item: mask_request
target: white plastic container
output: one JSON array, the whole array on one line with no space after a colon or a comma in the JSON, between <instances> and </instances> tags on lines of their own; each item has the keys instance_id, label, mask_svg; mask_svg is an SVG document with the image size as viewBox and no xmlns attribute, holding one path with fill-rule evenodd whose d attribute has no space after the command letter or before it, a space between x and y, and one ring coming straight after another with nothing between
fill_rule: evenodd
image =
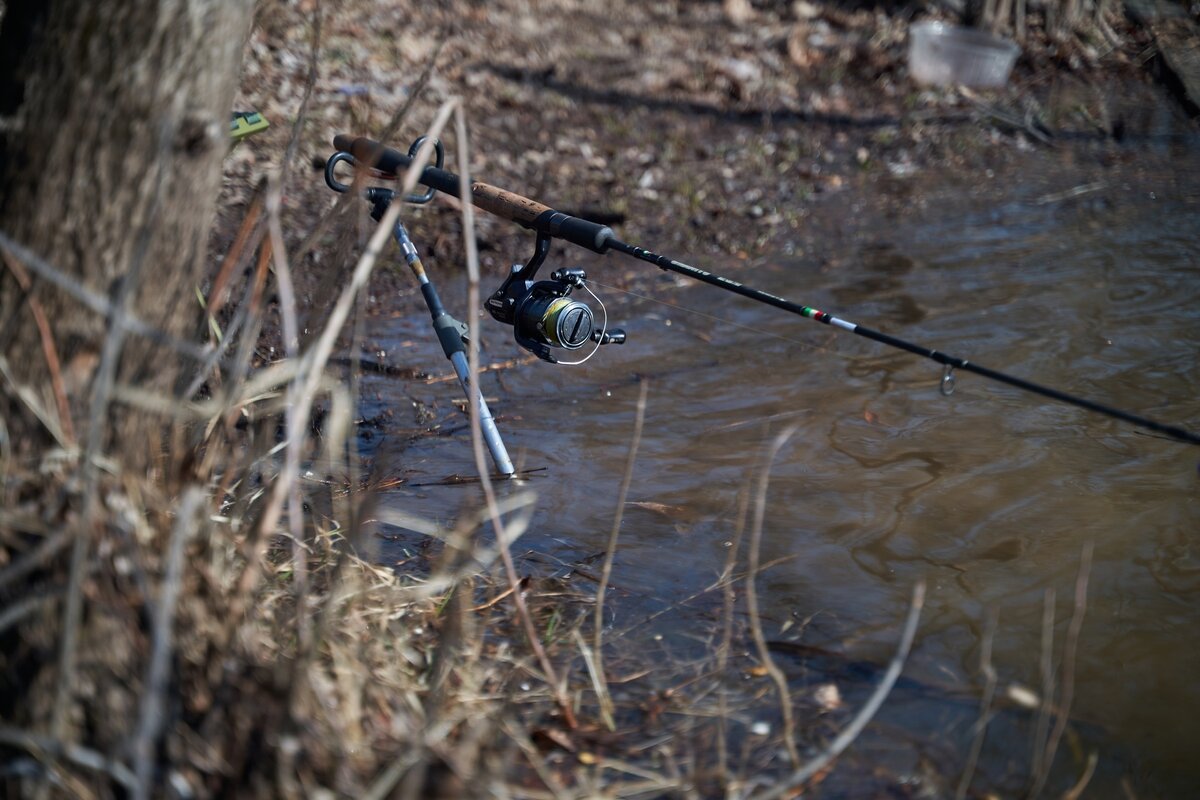
<instances>
[{"instance_id":1,"label":"white plastic container","mask_svg":"<svg viewBox=\"0 0 1200 800\"><path fill-rule=\"evenodd\" d=\"M940 22L921 22L910 27L908 52L910 75L919 83L938 86L959 85L981 88L1003 86L1007 81L1021 47L1010 40L975 29L950 25Z\"/></svg>"}]
</instances>

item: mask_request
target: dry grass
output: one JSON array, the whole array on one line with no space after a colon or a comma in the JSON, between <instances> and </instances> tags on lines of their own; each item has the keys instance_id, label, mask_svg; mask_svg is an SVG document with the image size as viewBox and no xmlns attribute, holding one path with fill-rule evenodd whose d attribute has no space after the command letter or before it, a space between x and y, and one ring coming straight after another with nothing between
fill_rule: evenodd
<instances>
[{"instance_id":1,"label":"dry grass","mask_svg":"<svg viewBox=\"0 0 1200 800\"><path fill-rule=\"evenodd\" d=\"M759 776L784 741L776 737L745 745L747 720L780 707L757 690L729 692L730 679L746 667L729 653L747 634L734 621L732 588L770 566L753 563L748 574L736 575L736 547L722 579L700 594L725 592L729 609L707 655L671 663L623 649L618 631L605 638L603 600L521 574L510 547L529 525L534 497L527 491L489 493L479 513L464 515L451 530L376 504L370 479L331 486L301 477L313 464L330 474L362 474L352 437L350 388L325 367L390 232L390 216L376 229L320 332L301 350L294 311L281 291L287 357L272 364L253 364L253 342L264 323L263 290L273 260L275 282L286 283L289 264L270 187L264 200L265 225L242 245L261 254L241 287L230 285L225 329L209 316L210 342L190 346L207 372L200 396L163 397L129 385L106 386L103 402L131 405L161 418L165 442L154 473L124 471L120 452L100 452L102 413L81 433L90 450L64 438L34 461L4 463L0 543L1 743L4 795L18 797L564 797L757 796L769 789ZM374 564L369 518L420 532L437 541L423 568L404 575ZM54 397L5 386L58 434ZM617 511L600 594L609 584L621 521ZM118 353L122 336L144 334L129 320L107 342ZM318 436L310 421L318 400L331 409ZM458 110L452 103L437 116L432 135ZM625 483L631 480L638 435L635 429ZM730 736L743 747L740 758L724 752ZM709 764L714 747L723 751L720 770ZM5 244L6 256L24 262L23 253ZM38 260L38 274L54 273L53 265ZM480 475L488 475L477 440Z\"/></svg>"}]
</instances>

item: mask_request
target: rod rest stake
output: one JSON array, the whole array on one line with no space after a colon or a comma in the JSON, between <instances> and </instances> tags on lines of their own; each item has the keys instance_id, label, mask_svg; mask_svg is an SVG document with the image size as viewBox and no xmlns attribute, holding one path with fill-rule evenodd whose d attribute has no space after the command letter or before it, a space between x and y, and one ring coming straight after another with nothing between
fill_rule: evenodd
<instances>
[{"instance_id":1,"label":"rod rest stake","mask_svg":"<svg viewBox=\"0 0 1200 800\"><path fill-rule=\"evenodd\" d=\"M466 324L454 318L444 310L431 283L421 285L422 292L430 309L434 329L445 356L449 359L455 352L466 352L466 344L468 328Z\"/></svg>"}]
</instances>

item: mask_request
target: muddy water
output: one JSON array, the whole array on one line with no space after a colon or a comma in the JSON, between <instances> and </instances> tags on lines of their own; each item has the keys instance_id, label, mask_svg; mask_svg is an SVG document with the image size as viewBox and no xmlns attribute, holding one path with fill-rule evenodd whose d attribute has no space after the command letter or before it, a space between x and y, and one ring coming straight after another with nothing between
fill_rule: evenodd
<instances>
[{"instance_id":1,"label":"muddy water","mask_svg":"<svg viewBox=\"0 0 1200 800\"><path fill-rule=\"evenodd\" d=\"M1194 744L1200 736L1200 449L1141 434L1129 426L960 374L952 397L938 393L939 366L718 291L659 275L636 284L637 297L613 288L639 266L580 255L630 339L577 368L533 364L486 377L484 385L517 462L543 471L527 483L539 493L537 518L521 545L549 563L574 564L603 550L630 439L639 377L650 382L646 423L616 564L617 623L637 620L708 585L722 566L736 524L738 497L777 433L792 431L773 463L763 530L763 561L777 560L758 585L770 638L802 642L880 666L890 657L914 581L927 580L929 597L907 673L919 688L897 689L872 733L855 746L863 763L956 776L965 758L982 680L978 664L988 615L998 614L992 657L1002 687L1017 683L1038 691L1046 592L1055 592L1054 663L1061 666L1082 550L1095 546L1075 669L1072 738L1059 749L1058 792L1082 772L1085 753L1099 751L1095 796L1124 796L1123 781L1140 796L1181 793L1200 779ZM1003 371L1200 430L1200 170L1189 181L1167 172L1058 170L977 185L931 179L918 202L894 214L856 207L852 195L795 254L739 269L740 280ZM367 449L413 485L473 471L465 431L412 441L385 430ZM1018 791L1028 776L1036 718L1009 705L988 734L978 785ZM373 378L367 406L396 408L396 427L414 424L413 402L453 432L454 384L414 385ZM420 316L378 321L372 339L395 357L444 374L433 348L404 344L428 339ZM408 485L388 496L398 507L446 520L479 502L473 488ZM679 612L638 630L687 646L689 617ZM510 339L488 321L485 362L517 355ZM820 680L800 660L781 652L781 665L802 685ZM844 691L852 707L878 678L869 671ZM699 254L693 261L720 271L720 260Z\"/></svg>"}]
</instances>

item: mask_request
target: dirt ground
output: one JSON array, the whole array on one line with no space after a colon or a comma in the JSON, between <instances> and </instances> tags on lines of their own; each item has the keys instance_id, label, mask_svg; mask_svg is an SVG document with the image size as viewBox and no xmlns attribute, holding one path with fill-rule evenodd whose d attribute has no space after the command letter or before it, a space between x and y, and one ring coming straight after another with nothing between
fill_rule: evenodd
<instances>
[{"instance_id":1,"label":"dirt ground","mask_svg":"<svg viewBox=\"0 0 1200 800\"><path fill-rule=\"evenodd\" d=\"M935 5L905 4L866 9L848 3L612 2L602 5L576 0L551 2L317 3L264 2L247 52L239 105L264 111L273 128L238 148L229 159L219 242L231 239L256 179L278 168L304 93L316 38L318 74L286 185L285 228L290 241L301 241L335 199L312 166L330 156L335 133L376 136L408 98L432 59L430 77L390 145L405 150L447 97L460 97L468 111L472 175L566 211L610 222L623 238L667 252L731 261L825 249L848 208L895 219L922 203L926 184L970 186L998 175L1016 175L1034 159L1094 164L1126 158L1119 144L1145 133L1147 97L1162 94L1145 69L1149 38L1116 12L1103 16L1104 24L1061 39L1050 37L1034 5L1025 28L1023 52L1007 88L991 92L918 87L907 74L907 30L913 20L954 17ZM441 198L409 215L414 238L433 268L455 274L461 269L461 232L453 199ZM522 229L483 213L477 226L485 284L527 257L533 243ZM312 306L349 255L331 232L295 270ZM371 311L395 313L398 301L390 277L380 271Z\"/></svg>"}]
</instances>

